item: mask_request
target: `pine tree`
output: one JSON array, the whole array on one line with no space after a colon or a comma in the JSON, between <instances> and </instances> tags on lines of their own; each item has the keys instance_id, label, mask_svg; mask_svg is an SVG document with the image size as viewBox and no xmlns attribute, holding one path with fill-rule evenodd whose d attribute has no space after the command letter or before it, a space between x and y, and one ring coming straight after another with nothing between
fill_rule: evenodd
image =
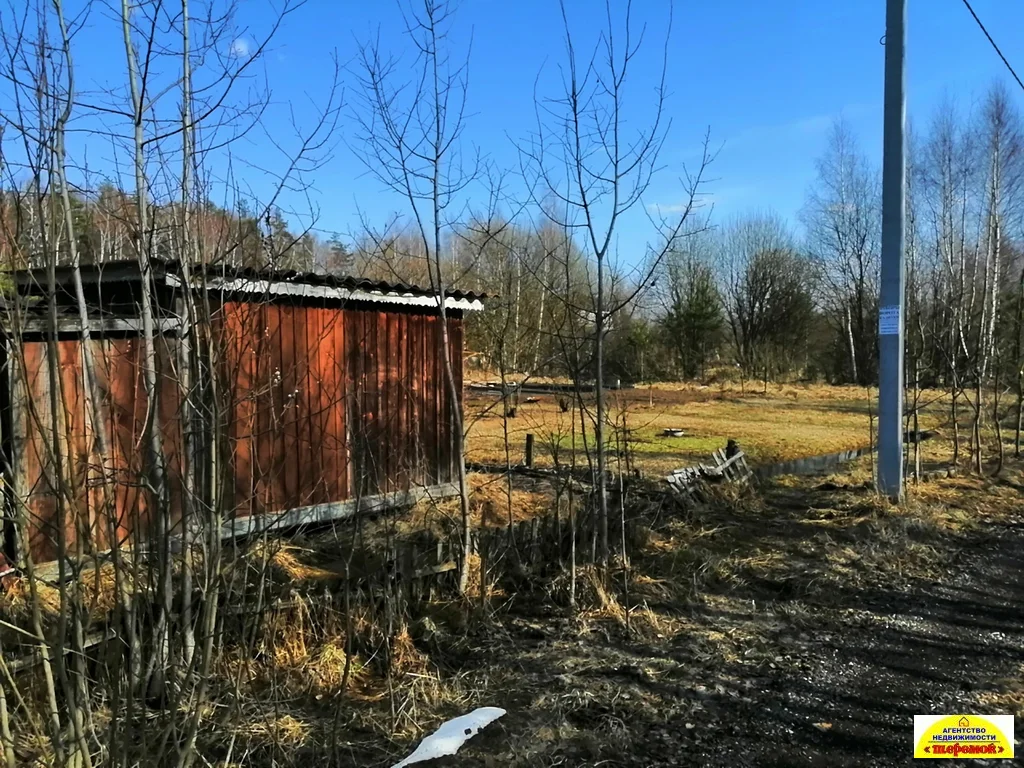
<instances>
[{"instance_id":1,"label":"pine tree","mask_svg":"<svg viewBox=\"0 0 1024 768\"><path fill-rule=\"evenodd\" d=\"M688 378L703 376L708 362L717 351L721 342L723 323L721 299L711 267L691 254L686 254L669 265L669 305L662 322L667 344L676 352L683 375Z\"/></svg>"}]
</instances>

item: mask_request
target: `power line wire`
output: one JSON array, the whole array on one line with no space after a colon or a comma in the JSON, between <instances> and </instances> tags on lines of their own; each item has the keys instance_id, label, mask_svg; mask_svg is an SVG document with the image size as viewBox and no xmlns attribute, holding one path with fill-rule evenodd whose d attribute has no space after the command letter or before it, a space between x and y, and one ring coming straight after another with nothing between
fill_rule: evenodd
<instances>
[{"instance_id":1,"label":"power line wire","mask_svg":"<svg viewBox=\"0 0 1024 768\"><path fill-rule=\"evenodd\" d=\"M963 0L964 4L986 37L1022 90L1024 90L1024 84L996 43L970 4L969 0Z\"/></svg>"}]
</instances>

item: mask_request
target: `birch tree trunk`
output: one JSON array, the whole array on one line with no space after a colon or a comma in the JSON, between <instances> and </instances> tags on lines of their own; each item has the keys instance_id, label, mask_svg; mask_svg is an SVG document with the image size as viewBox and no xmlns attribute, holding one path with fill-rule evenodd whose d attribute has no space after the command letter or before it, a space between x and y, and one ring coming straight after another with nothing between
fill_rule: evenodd
<instances>
[{"instance_id":1,"label":"birch tree trunk","mask_svg":"<svg viewBox=\"0 0 1024 768\"><path fill-rule=\"evenodd\" d=\"M845 319L846 333L848 344L851 364L852 382L859 382L856 352L856 346L854 338L851 315L849 305L845 304Z\"/></svg>"},{"instance_id":2,"label":"birch tree trunk","mask_svg":"<svg viewBox=\"0 0 1024 768\"><path fill-rule=\"evenodd\" d=\"M169 662L169 619L172 609L172 566L170 552L170 514L165 472L160 419L157 350L152 288L151 239L148 205L148 187L145 164L145 144L144 123L147 109L143 99L143 83L132 38L131 10L128 0L121 0L121 14L134 128L134 166L137 214L136 249L141 275L141 312L143 344L143 382L147 400L147 419L143 439L150 499L155 508L159 585L158 615L153 637L154 646L145 671L149 696L162 697L166 670Z\"/></svg>"},{"instance_id":3,"label":"birch tree trunk","mask_svg":"<svg viewBox=\"0 0 1024 768\"><path fill-rule=\"evenodd\" d=\"M1014 362L1016 369L1016 388L1017 400L1016 415L1014 455L1019 458L1021 454L1021 444L1022 428L1024 428L1024 360L1022 360L1022 334L1024 334L1024 268L1022 268L1018 282L1017 291L1015 332L1014 337Z\"/></svg>"}]
</instances>

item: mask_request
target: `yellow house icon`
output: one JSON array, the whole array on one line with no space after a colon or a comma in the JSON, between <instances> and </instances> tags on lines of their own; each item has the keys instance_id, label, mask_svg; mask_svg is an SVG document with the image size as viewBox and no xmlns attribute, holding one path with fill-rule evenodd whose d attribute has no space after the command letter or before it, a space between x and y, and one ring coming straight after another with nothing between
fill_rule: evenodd
<instances>
[{"instance_id":1,"label":"yellow house icon","mask_svg":"<svg viewBox=\"0 0 1024 768\"><path fill-rule=\"evenodd\" d=\"M959 719L958 726L961 727L969 727L970 724L968 719L965 715Z\"/></svg>"}]
</instances>

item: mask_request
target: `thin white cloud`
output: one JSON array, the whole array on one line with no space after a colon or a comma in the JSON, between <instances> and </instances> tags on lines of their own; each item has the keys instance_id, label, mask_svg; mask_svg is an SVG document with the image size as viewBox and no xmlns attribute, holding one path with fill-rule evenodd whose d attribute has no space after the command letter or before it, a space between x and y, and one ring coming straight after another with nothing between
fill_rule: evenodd
<instances>
[{"instance_id":1,"label":"thin white cloud","mask_svg":"<svg viewBox=\"0 0 1024 768\"><path fill-rule=\"evenodd\" d=\"M767 140L788 139L799 137L810 137L824 134L837 119L856 117L871 113L877 109L878 104L854 103L844 106L836 111L808 116L781 123L756 125L746 129L725 140L727 147L749 142L763 142Z\"/></svg>"},{"instance_id":2,"label":"thin white cloud","mask_svg":"<svg viewBox=\"0 0 1024 768\"><path fill-rule=\"evenodd\" d=\"M675 204L663 204L653 203L646 206L651 213L666 215L683 213L687 210L687 206L685 203Z\"/></svg>"},{"instance_id":3,"label":"thin white cloud","mask_svg":"<svg viewBox=\"0 0 1024 768\"><path fill-rule=\"evenodd\" d=\"M232 55L238 58L247 58L250 54L250 47L249 42L245 39L240 37L233 40L230 47L230 51Z\"/></svg>"},{"instance_id":4,"label":"thin white cloud","mask_svg":"<svg viewBox=\"0 0 1024 768\"><path fill-rule=\"evenodd\" d=\"M724 203L733 203L752 194L756 193L756 187L752 185L734 185L700 193L693 204L694 210ZM646 207L651 214L665 216L679 215L685 213L687 209L687 202L650 203Z\"/></svg>"}]
</instances>

